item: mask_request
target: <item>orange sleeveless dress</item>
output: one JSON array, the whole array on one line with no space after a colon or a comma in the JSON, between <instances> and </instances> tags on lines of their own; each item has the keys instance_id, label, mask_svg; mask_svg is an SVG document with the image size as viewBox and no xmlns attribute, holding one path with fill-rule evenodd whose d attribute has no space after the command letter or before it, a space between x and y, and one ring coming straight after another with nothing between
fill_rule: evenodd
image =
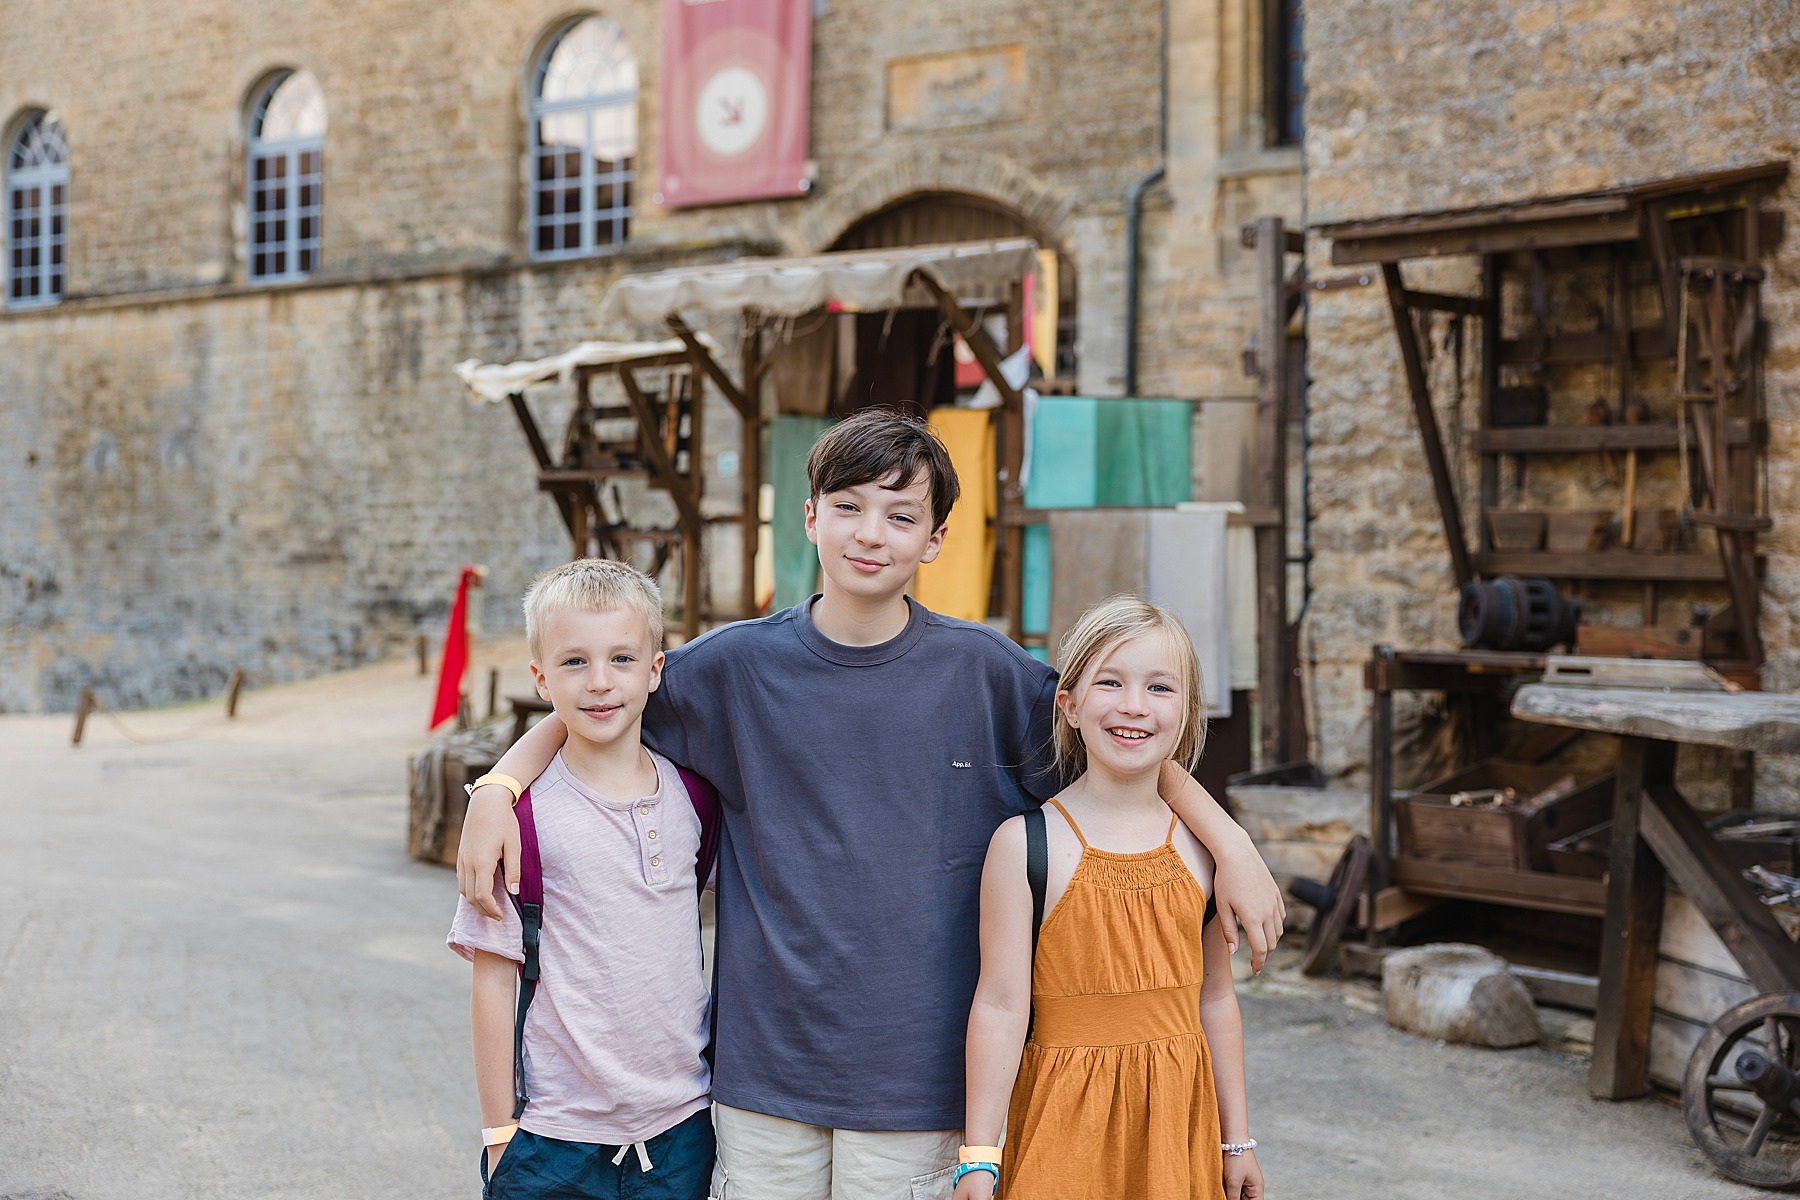
<instances>
[{"instance_id":1,"label":"orange sleeveless dress","mask_svg":"<svg viewBox=\"0 0 1800 1200\"><path fill-rule=\"evenodd\" d=\"M1032 984L1033 1027L1009 1104L999 1197L1014 1200L1223 1200L1219 1115L1210 1054L1199 1019L1205 896L1172 842L1175 823L1161 848L1126 855L1092 848L1062 805L1052 800L1084 847L1068 889L1041 926Z\"/></svg>"}]
</instances>

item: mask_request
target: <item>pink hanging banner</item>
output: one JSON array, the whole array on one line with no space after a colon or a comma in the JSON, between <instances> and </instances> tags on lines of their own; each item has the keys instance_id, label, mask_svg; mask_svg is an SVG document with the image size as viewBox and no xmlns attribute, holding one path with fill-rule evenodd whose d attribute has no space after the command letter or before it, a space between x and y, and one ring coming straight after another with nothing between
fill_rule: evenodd
<instances>
[{"instance_id":1,"label":"pink hanging banner","mask_svg":"<svg viewBox=\"0 0 1800 1200\"><path fill-rule=\"evenodd\" d=\"M812 0L664 0L661 111L661 186L656 200L669 208L806 194L809 190L810 23Z\"/></svg>"}]
</instances>

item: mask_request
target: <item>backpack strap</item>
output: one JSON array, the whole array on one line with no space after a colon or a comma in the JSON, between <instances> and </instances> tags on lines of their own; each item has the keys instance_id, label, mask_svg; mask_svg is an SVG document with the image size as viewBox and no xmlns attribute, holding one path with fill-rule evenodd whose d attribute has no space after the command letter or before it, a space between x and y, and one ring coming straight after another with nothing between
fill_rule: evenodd
<instances>
[{"instance_id":1,"label":"backpack strap","mask_svg":"<svg viewBox=\"0 0 1800 1200\"><path fill-rule=\"evenodd\" d=\"M697 891L703 892L712 875L718 858L721 829L721 805L716 788L696 773L678 765L677 772L700 822L701 830L700 846L696 856L695 871ZM715 948L711 964L711 981L709 985L709 1016L708 1039L702 1053L709 1069L714 1065L718 1014L718 956Z\"/></svg>"},{"instance_id":2,"label":"backpack strap","mask_svg":"<svg viewBox=\"0 0 1800 1200\"><path fill-rule=\"evenodd\" d=\"M697 888L703 891L710 878L718 856L720 824L720 803L717 791L701 776L683 767L677 767L677 772L700 822L701 837L695 865Z\"/></svg>"},{"instance_id":3,"label":"backpack strap","mask_svg":"<svg viewBox=\"0 0 1800 1200\"><path fill-rule=\"evenodd\" d=\"M523 1058L525 1020L540 976L539 953L543 899L543 871L529 787L522 792L514 809L520 832L520 890L512 899L521 919L523 959L521 966L514 1034L515 1105L513 1115L515 1120L521 1116L528 1101Z\"/></svg>"},{"instance_id":4,"label":"backpack strap","mask_svg":"<svg viewBox=\"0 0 1800 1200\"><path fill-rule=\"evenodd\" d=\"M1034 964L1040 928L1043 920L1047 890L1047 870L1048 864L1046 820L1041 808L1035 808L1023 813L1027 843L1027 878L1031 891L1033 906L1032 942Z\"/></svg>"}]
</instances>

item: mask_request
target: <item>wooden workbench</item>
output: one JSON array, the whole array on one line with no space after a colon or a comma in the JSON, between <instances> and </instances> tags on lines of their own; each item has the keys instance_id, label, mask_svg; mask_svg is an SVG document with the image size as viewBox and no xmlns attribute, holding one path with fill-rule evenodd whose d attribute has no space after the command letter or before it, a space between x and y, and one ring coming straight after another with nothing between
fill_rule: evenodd
<instances>
[{"instance_id":1,"label":"wooden workbench","mask_svg":"<svg viewBox=\"0 0 1800 1200\"><path fill-rule=\"evenodd\" d=\"M1607 881L1590 1091L1598 1098L1621 1099L1642 1095L1646 1090L1653 993L1666 872L1719 935L1759 991L1800 992L1800 952L1726 857L1709 831L1673 784L1677 744L1702 745L1764 753L1800 754L1800 696L1533 683L1519 688L1512 705L1512 715L1523 720L1620 736L1621 758L1616 777L1611 865Z\"/></svg>"}]
</instances>

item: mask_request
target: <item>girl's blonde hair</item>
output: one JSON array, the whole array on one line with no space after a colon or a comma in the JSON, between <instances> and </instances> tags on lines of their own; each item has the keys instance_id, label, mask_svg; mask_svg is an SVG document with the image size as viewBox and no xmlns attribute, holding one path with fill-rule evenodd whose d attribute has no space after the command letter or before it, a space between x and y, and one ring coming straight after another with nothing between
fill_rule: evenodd
<instances>
[{"instance_id":1,"label":"girl's blonde hair","mask_svg":"<svg viewBox=\"0 0 1800 1200\"><path fill-rule=\"evenodd\" d=\"M1183 721L1171 758L1190 772L1200 763L1207 728L1201 671L1191 639L1180 621L1169 610L1134 595L1122 594L1109 597L1087 610L1065 636L1059 649L1059 691L1072 694L1117 647L1146 634L1159 633L1166 637L1175 659L1184 708ZM1071 778L1087 770L1087 749L1080 735L1059 711L1054 722L1053 745L1056 764L1065 778Z\"/></svg>"}]
</instances>

